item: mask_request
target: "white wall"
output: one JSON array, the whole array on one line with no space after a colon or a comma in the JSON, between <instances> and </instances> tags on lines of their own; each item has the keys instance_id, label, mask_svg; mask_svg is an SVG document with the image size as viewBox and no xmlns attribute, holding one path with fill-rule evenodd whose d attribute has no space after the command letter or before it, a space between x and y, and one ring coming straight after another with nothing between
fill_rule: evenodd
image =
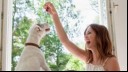
<instances>
[{"instance_id":1,"label":"white wall","mask_svg":"<svg viewBox=\"0 0 128 72\"><path fill-rule=\"evenodd\" d=\"M120 66L121 70L126 71L127 71L127 0L114 0L114 4L118 4L119 5L114 7L114 13L113 11L114 15L114 18L115 22L114 20L115 24L114 23L115 30L115 35L116 39L115 37L116 41L117 53L118 59Z\"/></svg>"}]
</instances>

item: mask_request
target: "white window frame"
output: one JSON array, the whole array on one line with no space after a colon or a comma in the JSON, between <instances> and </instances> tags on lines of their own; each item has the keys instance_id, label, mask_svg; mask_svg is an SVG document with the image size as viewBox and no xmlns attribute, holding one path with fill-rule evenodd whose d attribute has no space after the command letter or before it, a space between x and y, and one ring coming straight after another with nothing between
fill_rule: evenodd
<instances>
[{"instance_id":1,"label":"white window frame","mask_svg":"<svg viewBox=\"0 0 128 72\"><path fill-rule=\"evenodd\" d=\"M106 7L107 11L107 18L108 28L111 40L112 40L113 48L113 53L116 57L117 55L117 50L116 47L117 49L116 45L116 41L115 36L116 38L115 33L114 20L113 22L114 18L113 20L114 17L112 16L113 8L112 10L113 6L112 1L110 0L106 0L106 3L107 7L106 5L107 9Z\"/></svg>"},{"instance_id":2,"label":"white window frame","mask_svg":"<svg viewBox=\"0 0 128 72\"><path fill-rule=\"evenodd\" d=\"M1 28L2 24L2 0L0 0L0 71L2 68L2 53L1 40L1 34L2 32L1 33L2 29L1 31L2 27Z\"/></svg>"},{"instance_id":3,"label":"white window frame","mask_svg":"<svg viewBox=\"0 0 128 72\"><path fill-rule=\"evenodd\" d=\"M3 0L2 4L3 3L2 7L3 5L3 15L2 30L2 71L11 71L11 59L12 55L11 57L12 53L11 54L12 50L12 11L13 13L12 9L13 5L12 7L13 1L14 0Z\"/></svg>"},{"instance_id":4,"label":"white window frame","mask_svg":"<svg viewBox=\"0 0 128 72\"><path fill-rule=\"evenodd\" d=\"M116 47L115 48L116 56L118 60L120 68L120 70L127 71L127 0L110 0L110 5L111 7L110 8L112 12L111 17L113 28L113 34L114 32L113 36L115 40L116 44L115 42L116 46L115 44ZM124 33L121 33L122 32Z\"/></svg>"},{"instance_id":5,"label":"white window frame","mask_svg":"<svg viewBox=\"0 0 128 72\"><path fill-rule=\"evenodd\" d=\"M12 55L11 51L12 53L12 11L13 13L12 9L13 5L12 7L13 1L14 0L3 0L5 2L3 2L0 0L0 5L2 6L1 2L2 4L3 3L3 13L4 13L3 21L0 20L0 24L1 22L3 23L1 24L0 25L0 29L2 28L2 30L0 30L0 33L1 33L0 36L1 36L0 40L3 40L1 41L0 42L0 52L1 50L1 46L2 48L2 71L11 71L11 62L12 58L11 60ZM112 17L110 13L111 9L111 2L110 0L106 0L107 6L106 5L107 9L107 18L108 22L107 20L108 24L108 28L110 33L110 36L114 44L114 47L115 48L116 45L115 44L116 44L115 41L116 43L114 33L114 28L112 24L113 24L112 21ZM116 55L116 53L115 49L114 50L114 54ZM2 11L2 10L1 8L0 13L1 13ZM1 14L0 15L1 18Z\"/></svg>"},{"instance_id":6,"label":"white window frame","mask_svg":"<svg viewBox=\"0 0 128 72\"><path fill-rule=\"evenodd\" d=\"M113 5L111 4L114 3L110 0L105 0L106 2L106 6L107 20L107 26L110 36L113 46L113 51L112 51L115 56L117 56L117 51L116 47L117 49L116 44L115 33L114 29L115 31L114 24L113 26L114 22L113 20L115 19L113 19L114 17L113 18L111 11L112 13L113 8L112 10L113 6L112 8ZM99 1L99 5L100 15L99 13L100 20L100 24L104 24L103 19L102 15L103 17L103 13L102 9L103 11L102 6L102 0L97 0Z\"/></svg>"}]
</instances>

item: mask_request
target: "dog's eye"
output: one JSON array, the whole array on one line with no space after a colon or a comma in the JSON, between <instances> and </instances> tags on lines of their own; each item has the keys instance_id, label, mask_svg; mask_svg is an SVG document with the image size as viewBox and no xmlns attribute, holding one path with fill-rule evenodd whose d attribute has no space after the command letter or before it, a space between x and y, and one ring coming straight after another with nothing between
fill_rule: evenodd
<instances>
[{"instance_id":1,"label":"dog's eye","mask_svg":"<svg viewBox=\"0 0 128 72\"><path fill-rule=\"evenodd\" d=\"M40 27L43 28L45 26L42 24L36 24Z\"/></svg>"},{"instance_id":2,"label":"dog's eye","mask_svg":"<svg viewBox=\"0 0 128 72\"><path fill-rule=\"evenodd\" d=\"M41 28L45 27L43 26L45 25L41 25Z\"/></svg>"},{"instance_id":3,"label":"dog's eye","mask_svg":"<svg viewBox=\"0 0 128 72\"><path fill-rule=\"evenodd\" d=\"M40 26L42 25L38 24L36 25Z\"/></svg>"}]
</instances>

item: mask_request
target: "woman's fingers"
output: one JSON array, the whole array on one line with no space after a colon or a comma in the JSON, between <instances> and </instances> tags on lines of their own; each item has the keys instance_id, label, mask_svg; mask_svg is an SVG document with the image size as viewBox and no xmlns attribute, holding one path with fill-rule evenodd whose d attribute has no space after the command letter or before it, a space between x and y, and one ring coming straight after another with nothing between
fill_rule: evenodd
<instances>
[{"instance_id":1,"label":"woman's fingers","mask_svg":"<svg viewBox=\"0 0 128 72\"><path fill-rule=\"evenodd\" d=\"M51 14L55 14L56 11L53 5L51 4L53 3L47 2L44 6L44 8L47 12Z\"/></svg>"},{"instance_id":2,"label":"woman's fingers","mask_svg":"<svg viewBox=\"0 0 128 72\"><path fill-rule=\"evenodd\" d=\"M49 2L45 4L44 7L44 8L47 12L52 9L50 5L50 2Z\"/></svg>"}]
</instances>

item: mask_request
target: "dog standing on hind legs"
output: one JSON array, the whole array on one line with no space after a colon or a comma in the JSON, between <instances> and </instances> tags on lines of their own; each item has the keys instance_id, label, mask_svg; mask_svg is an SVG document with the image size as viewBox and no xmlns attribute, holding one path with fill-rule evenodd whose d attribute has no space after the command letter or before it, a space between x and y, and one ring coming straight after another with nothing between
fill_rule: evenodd
<instances>
[{"instance_id":1,"label":"dog standing on hind legs","mask_svg":"<svg viewBox=\"0 0 128 72\"><path fill-rule=\"evenodd\" d=\"M27 39L25 44L25 48L24 48L22 53L20 57L20 59L15 69L15 71L41 71L39 70L46 71L51 71L47 64L43 53L39 48L39 44L41 40L50 30L50 29L47 23L43 24L35 24L31 27L29 31L29 35Z\"/></svg>"}]
</instances>

